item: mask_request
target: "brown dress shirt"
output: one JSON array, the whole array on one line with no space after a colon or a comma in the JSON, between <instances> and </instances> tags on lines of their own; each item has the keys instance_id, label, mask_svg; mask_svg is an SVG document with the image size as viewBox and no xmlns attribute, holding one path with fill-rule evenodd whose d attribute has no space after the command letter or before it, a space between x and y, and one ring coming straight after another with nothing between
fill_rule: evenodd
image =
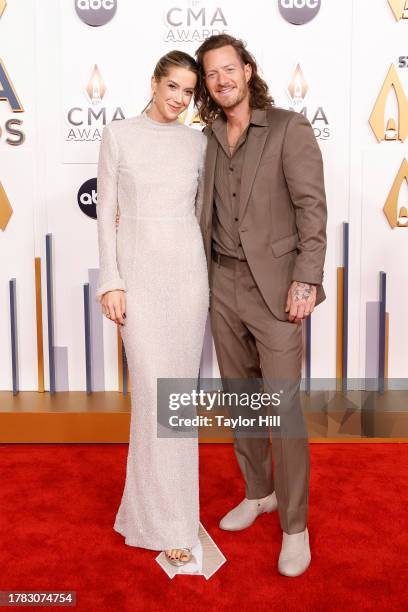
<instances>
[{"instance_id":1,"label":"brown dress shirt","mask_svg":"<svg viewBox=\"0 0 408 612\"><path fill-rule=\"evenodd\" d=\"M252 125L259 125L259 111L253 109L251 116L250 123L240 136L231 155L227 136L227 122L220 116L214 122L212 128L217 139L218 144L214 183L214 200L215 208L212 223L212 248L218 253L244 260L246 259L241 243L238 228L239 217L238 212L240 193L242 168L245 162L245 157L248 132Z\"/></svg>"}]
</instances>

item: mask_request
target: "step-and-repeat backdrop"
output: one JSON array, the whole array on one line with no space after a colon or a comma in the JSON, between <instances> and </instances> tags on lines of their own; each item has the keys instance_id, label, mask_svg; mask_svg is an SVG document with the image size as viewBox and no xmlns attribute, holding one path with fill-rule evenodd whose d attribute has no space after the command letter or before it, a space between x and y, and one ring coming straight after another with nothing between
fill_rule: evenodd
<instances>
[{"instance_id":1,"label":"step-and-repeat backdrop","mask_svg":"<svg viewBox=\"0 0 408 612\"><path fill-rule=\"evenodd\" d=\"M192 53L209 34L224 32L243 38L257 59L277 105L306 114L323 154L328 207L328 246L324 277L327 300L317 308L305 330L305 376L314 378L405 377L408 365L407 289L408 203L408 2L401 0L252 0L250 4L227 0L157 0L148 3L123 0L0 0L0 390L116 390L120 384L117 327L103 316L94 296L98 272L96 210L96 166L102 128L109 121L139 114L150 97L150 78L157 59L172 48ZM219 375L208 325L201 367L201 376ZM199 130L192 109L182 120Z\"/></svg>"}]
</instances>

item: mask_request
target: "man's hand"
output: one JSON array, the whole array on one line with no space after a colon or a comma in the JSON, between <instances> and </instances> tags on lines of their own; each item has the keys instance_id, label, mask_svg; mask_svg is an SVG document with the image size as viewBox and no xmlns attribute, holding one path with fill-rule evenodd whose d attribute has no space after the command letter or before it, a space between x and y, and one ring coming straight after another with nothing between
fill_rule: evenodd
<instances>
[{"instance_id":1,"label":"man's hand","mask_svg":"<svg viewBox=\"0 0 408 612\"><path fill-rule=\"evenodd\" d=\"M126 324L124 320L126 317L125 311L126 307L125 302L125 292L122 290L113 290L105 293L102 297L101 303L103 314L107 316L110 320L118 324L122 325Z\"/></svg>"},{"instance_id":2,"label":"man's hand","mask_svg":"<svg viewBox=\"0 0 408 612\"><path fill-rule=\"evenodd\" d=\"M316 285L309 284L303 282L293 281L289 289L285 312L289 312L288 318L290 322L300 324L302 320L313 312L316 299Z\"/></svg>"}]
</instances>

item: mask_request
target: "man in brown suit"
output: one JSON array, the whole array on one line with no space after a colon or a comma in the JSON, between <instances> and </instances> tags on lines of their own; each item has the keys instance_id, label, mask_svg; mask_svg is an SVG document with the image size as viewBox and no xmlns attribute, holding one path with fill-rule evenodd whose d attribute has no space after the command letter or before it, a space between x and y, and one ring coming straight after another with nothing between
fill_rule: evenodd
<instances>
[{"instance_id":1,"label":"man in brown suit","mask_svg":"<svg viewBox=\"0 0 408 612\"><path fill-rule=\"evenodd\" d=\"M196 53L202 76L197 103L208 139L203 206L200 223L205 245L211 293L210 314L213 336L224 389L227 381L263 381L264 389L279 385L270 391L283 391L284 400L274 411L281 417L282 429L273 437L271 450L269 435L234 434L234 450L245 481L245 499L221 520L220 528L236 531L246 528L262 513L278 510L283 536L278 568L283 575L294 576L304 573L311 560L307 523L309 488L309 449L306 428L299 399L302 353L301 323L325 297L322 283L326 244L326 205L322 159L311 125L302 114L275 107L266 84L258 74L256 62L242 41L222 33L205 40Z\"/></svg>"}]
</instances>

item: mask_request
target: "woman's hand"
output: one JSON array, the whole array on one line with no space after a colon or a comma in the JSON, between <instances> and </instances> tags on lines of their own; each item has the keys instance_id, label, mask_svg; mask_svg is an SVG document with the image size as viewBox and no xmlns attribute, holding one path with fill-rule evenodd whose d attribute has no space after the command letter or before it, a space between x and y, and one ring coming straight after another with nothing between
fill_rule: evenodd
<instances>
[{"instance_id":1,"label":"woman's hand","mask_svg":"<svg viewBox=\"0 0 408 612\"><path fill-rule=\"evenodd\" d=\"M114 290L106 292L102 297L101 303L103 314L107 316L111 320L117 324L124 325L126 316L125 309L126 311L125 291L121 290Z\"/></svg>"}]
</instances>

